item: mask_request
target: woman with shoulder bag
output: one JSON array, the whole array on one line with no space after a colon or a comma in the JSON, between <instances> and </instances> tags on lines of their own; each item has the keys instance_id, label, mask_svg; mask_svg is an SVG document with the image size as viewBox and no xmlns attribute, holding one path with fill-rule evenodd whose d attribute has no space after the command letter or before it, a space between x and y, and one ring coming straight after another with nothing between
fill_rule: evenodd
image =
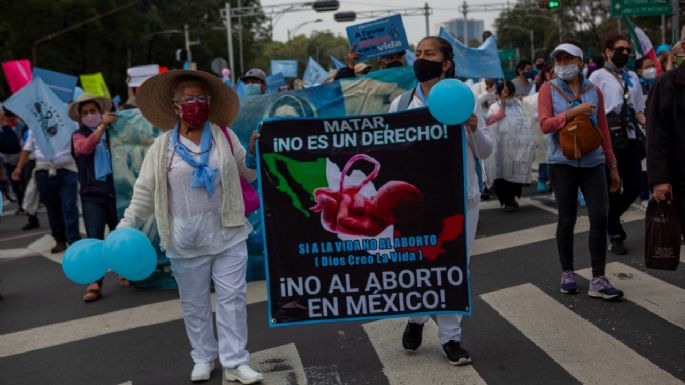
<instances>
[{"instance_id":1,"label":"woman with shoulder bag","mask_svg":"<svg viewBox=\"0 0 685 385\"><path fill-rule=\"evenodd\" d=\"M608 209L608 190L606 184L606 167L610 168L611 182L611 192L620 189L620 181L607 125L602 93L580 74L584 54L579 42L566 42L555 48L551 55L555 61L555 73L557 77L541 87L538 102L540 127L545 134L553 134L548 149L548 162L558 208L558 221L556 239L562 269L561 280L561 292L565 294L575 294L579 291L576 281L573 250L574 230L577 214L577 192L580 188L586 199L590 222L589 245L593 278L589 284L588 296L609 300L622 297L623 292L613 287L605 276Z\"/></svg>"}]
</instances>

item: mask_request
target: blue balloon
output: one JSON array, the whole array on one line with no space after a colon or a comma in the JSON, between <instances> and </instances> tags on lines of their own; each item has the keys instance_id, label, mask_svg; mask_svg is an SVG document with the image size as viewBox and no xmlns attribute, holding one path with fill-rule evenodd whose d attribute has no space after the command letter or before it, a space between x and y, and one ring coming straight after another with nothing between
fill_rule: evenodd
<instances>
[{"instance_id":1,"label":"blue balloon","mask_svg":"<svg viewBox=\"0 0 685 385\"><path fill-rule=\"evenodd\" d=\"M82 239L69 246L64 255L62 262L62 269L67 278L78 284L87 284L95 282L104 276L108 269L107 265L103 257L103 241L95 239Z\"/></svg>"},{"instance_id":2,"label":"blue balloon","mask_svg":"<svg viewBox=\"0 0 685 385\"><path fill-rule=\"evenodd\" d=\"M157 263L157 256L154 248L145 234L138 230L133 228L122 228L111 232L104 242L104 258L105 262L114 272L127 279L135 281L142 280L150 276L155 270Z\"/></svg>"},{"instance_id":3,"label":"blue balloon","mask_svg":"<svg viewBox=\"0 0 685 385\"><path fill-rule=\"evenodd\" d=\"M475 98L470 88L460 80L456 79L445 79L440 81L432 87L428 96L428 107L430 112L439 122L451 125L464 123L473 114L475 105Z\"/></svg>"}]
</instances>

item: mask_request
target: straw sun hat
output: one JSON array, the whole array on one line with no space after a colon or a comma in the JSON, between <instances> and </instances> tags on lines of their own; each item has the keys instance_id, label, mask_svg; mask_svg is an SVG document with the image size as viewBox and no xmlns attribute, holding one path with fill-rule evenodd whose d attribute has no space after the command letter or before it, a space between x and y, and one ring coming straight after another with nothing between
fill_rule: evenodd
<instances>
[{"instance_id":1,"label":"straw sun hat","mask_svg":"<svg viewBox=\"0 0 685 385\"><path fill-rule=\"evenodd\" d=\"M80 112L79 110L81 105L86 102L93 102L97 103L99 107L102 114L104 114L111 111L112 106L112 102L108 99L104 97L100 97L89 93L84 92L80 95L69 105L68 112L70 118L76 122L80 124Z\"/></svg>"},{"instance_id":2,"label":"straw sun hat","mask_svg":"<svg viewBox=\"0 0 685 385\"><path fill-rule=\"evenodd\" d=\"M239 111L239 99L233 90L226 86L221 79L211 74L202 71L180 70L173 70L152 77L145 81L136 93L136 100L139 108L146 119L155 126L164 131L172 129L180 119L174 109L173 94L173 87L180 77L194 77L204 81L207 86L211 99L209 109L209 121L221 126L230 126L237 116Z\"/></svg>"}]
</instances>

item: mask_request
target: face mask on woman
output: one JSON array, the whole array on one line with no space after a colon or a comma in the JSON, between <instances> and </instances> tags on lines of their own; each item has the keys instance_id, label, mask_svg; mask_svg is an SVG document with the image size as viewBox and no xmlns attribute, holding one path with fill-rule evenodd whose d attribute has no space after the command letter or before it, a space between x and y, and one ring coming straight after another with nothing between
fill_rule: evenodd
<instances>
[{"instance_id":1,"label":"face mask on woman","mask_svg":"<svg viewBox=\"0 0 685 385\"><path fill-rule=\"evenodd\" d=\"M425 82L433 79L438 78L442 75L442 62L438 62L425 59L418 59L413 63L413 68L418 81L421 82Z\"/></svg>"},{"instance_id":2,"label":"face mask on woman","mask_svg":"<svg viewBox=\"0 0 685 385\"><path fill-rule=\"evenodd\" d=\"M253 84L246 84L245 87L245 91L246 95L260 95L261 93L261 85L252 83Z\"/></svg>"},{"instance_id":3,"label":"face mask on woman","mask_svg":"<svg viewBox=\"0 0 685 385\"><path fill-rule=\"evenodd\" d=\"M647 80L651 80L655 79L657 75L656 68L654 67L649 67L651 68L644 69L642 72L642 77Z\"/></svg>"},{"instance_id":4,"label":"face mask on woman","mask_svg":"<svg viewBox=\"0 0 685 385\"><path fill-rule=\"evenodd\" d=\"M81 120L84 125L92 129L97 128L95 127L99 126L102 121L102 115L98 113L99 114L90 114L83 116Z\"/></svg>"},{"instance_id":5,"label":"face mask on woman","mask_svg":"<svg viewBox=\"0 0 685 385\"><path fill-rule=\"evenodd\" d=\"M579 70L578 65L575 63L565 65L561 65L557 64L554 69L556 76L566 81L571 80L578 76Z\"/></svg>"},{"instance_id":6,"label":"face mask on woman","mask_svg":"<svg viewBox=\"0 0 685 385\"><path fill-rule=\"evenodd\" d=\"M179 116L185 123L191 127L196 128L202 127L207 120L209 115L209 104L205 102L193 101L179 106L181 110Z\"/></svg>"}]
</instances>

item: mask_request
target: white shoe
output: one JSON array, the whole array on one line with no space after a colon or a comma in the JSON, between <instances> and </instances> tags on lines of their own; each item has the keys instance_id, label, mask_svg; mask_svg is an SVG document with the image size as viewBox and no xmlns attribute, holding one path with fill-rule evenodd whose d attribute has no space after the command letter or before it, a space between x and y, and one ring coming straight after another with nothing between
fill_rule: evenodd
<instances>
[{"instance_id":1,"label":"white shoe","mask_svg":"<svg viewBox=\"0 0 685 385\"><path fill-rule=\"evenodd\" d=\"M230 381L238 381L242 384L251 384L259 382L263 380L263 375L255 371L248 365L240 365L236 368L232 369L225 369L224 374L225 380Z\"/></svg>"},{"instance_id":2,"label":"white shoe","mask_svg":"<svg viewBox=\"0 0 685 385\"><path fill-rule=\"evenodd\" d=\"M205 381L209 380L211 376L211 372L215 369L215 362L210 362L208 363L196 363L193 368L191 375L191 382Z\"/></svg>"}]
</instances>

